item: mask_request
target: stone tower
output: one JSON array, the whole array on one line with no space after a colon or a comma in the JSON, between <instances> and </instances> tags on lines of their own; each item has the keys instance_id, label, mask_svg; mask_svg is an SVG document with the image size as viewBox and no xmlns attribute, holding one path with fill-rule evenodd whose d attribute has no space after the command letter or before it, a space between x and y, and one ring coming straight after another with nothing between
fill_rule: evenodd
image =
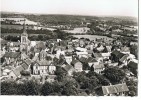
<instances>
[{"instance_id":1,"label":"stone tower","mask_svg":"<svg viewBox=\"0 0 141 100\"><path fill-rule=\"evenodd\" d=\"M24 20L23 29L23 33L21 35L21 44L20 51L23 52L27 53L28 39L28 35L26 31L25 18Z\"/></svg>"}]
</instances>

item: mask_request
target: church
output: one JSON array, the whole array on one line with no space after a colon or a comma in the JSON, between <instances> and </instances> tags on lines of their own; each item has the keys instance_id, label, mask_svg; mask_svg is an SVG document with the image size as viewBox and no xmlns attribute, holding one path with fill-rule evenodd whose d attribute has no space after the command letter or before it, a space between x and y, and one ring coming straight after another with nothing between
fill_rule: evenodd
<instances>
[{"instance_id":1,"label":"church","mask_svg":"<svg viewBox=\"0 0 141 100\"><path fill-rule=\"evenodd\" d=\"M21 35L21 39L20 52L22 52L23 54L23 52L27 54L29 50L30 46L29 47L30 43L30 39L29 41L28 36L26 29L25 18L24 20L23 29L23 33Z\"/></svg>"}]
</instances>

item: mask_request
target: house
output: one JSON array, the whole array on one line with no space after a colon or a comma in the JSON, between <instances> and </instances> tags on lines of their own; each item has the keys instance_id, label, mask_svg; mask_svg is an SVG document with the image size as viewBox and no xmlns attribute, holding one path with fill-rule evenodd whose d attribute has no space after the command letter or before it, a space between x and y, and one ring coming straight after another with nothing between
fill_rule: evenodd
<instances>
[{"instance_id":1,"label":"house","mask_svg":"<svg viewBox=\"0 0 141 100\"><path fill-rule=\"evenodd\" d=\"M6 68L2 70L1 68L1 74L2 76L6 76L10 74L8 73L10 73L12 69L9 67Z\"/></svg>"},{"instance_id":2,"label":"house","mask_svg":"<svg viewBox=\"0 0 141 100\"><path fill-rule=\"evenodd\" d=\"M27 53L21 53L21 60L26 60L24 59L30 58L25 54Z\"/></svg>"},{"instance_id":3,"label":"house","mask_svg":"<svg viewBox=\"0 0 141 100\"><path fill-rule=\"evenodd\" d=\"M111 55L111 53L101 53L101 54L104 60L105 59L109 59L109 58Z\"/></svg>"},{"instance_id":4,"label":"house","mask_svg":"<svg viewBox=\"0 0 141 100\"><path fill-rule=\"evenodd\" d=\"M120 51L125 54L130 54L130 48L125 46L123 47L121 47Z\"/></svg>"},{"instance_id":5,"label":"house","mask_svg":"<svg viewBox=\"0 0 141 100\"><path fill-rule=\"evenodd\" d=\"M75 47L79 47L79 42L77 41L73 41L75 42L71 41L73 42L73 46Z\"/></svg>"},{"instance_id":6,"label":"house","mask_svg":"<svg viewBox=\"0 0 141 100\"><path fill-rule=\"evenodd\" d=\"M119 58L119 62L120 62L125 65L127 65L130 59L129 56L129 54L127 54L122 57L121 58L120 60Z\"/></svg>"},{"instance_id":7,"label":"house","mask_svg":"<svg viewBox=\"0 0 141 100\"><path fill-rule=\"evenodd\" d=\"M101 53L93 53L92 56L93 57L99 62L102 62L103 61L103 57L102 57Z\"/></svg>"},{"instance_id":8,"label":"house","mask_svg":"<svg viewBox=\"0 0 141 100\"><path fill-rule=\"evenodd\" d=\"M45 43L43 41L39 41L38 44L37 42L35 48L41 50L45 50L46 48Z\"/></svg>"},{"instance_id":9,"label":"house","mask_svg":"<svg viewBox=\"0 0 141 100\"><path fill-rule=\"evenodd\" d=\"M35 62L33 66L33 74L36 75L43 75L46 74L44 75L48 74L48 66L49 66L51 62L50 62L46 60L43 60L39 61L39 60Z\"/></svg>"},{"instance_id":10,"label":"house","mask_svg":"<svg viewBox=\"0 0 141 100\"><path fill-rule=\"evenodd\" d=\"M98 50L96 51L102 52L104 49L103 45L101 45L95 49Z\"/></svg>"},{"instance_id":11,"label":"house","mask_svg":"<svg viewBox=\"0 0 141 100\"><path fill-rule=\"evenodd\" d=\"M120 62L118 61L126 54L124 54L117 50L114 50L111 54L111 59L116 62Z\"/></svg>"},{"instance_id":12,"label":"house","mask_svg":"<svg viewBox=\"0 0 141 100\"><path fill-rule=\"evenodd\" d=\"M9 43L8 44L9 52L15 52L19 50L20 48L20 42L11 42Z\"/></svg>"},{"instance_id":13,"label":"house","mask_svg":"<svg viewBox=\"0 0 141 100\"><path fill-rule=\"evenodd\" d=\"M83 57L87 57L88 56L88 52L76 52L77 57L80 57L78 58Z\"/></svg>"},{"instance_id":14,"label":"house","mask_svg":"<svg viewBox=\"0 0 141 100\"><path fill-rule=\"evenodd\" d=\"M1 38L0 39L1 47L3 47L7 45L9 43L7 41Z\"/></svg>"},{"instance_id":15,"label":"house","mask_svg":"<svg viewBox=\"0 0 141 100\"><path fill-rule=\"evenodd\" d=\"M95 58L91 57L90 57L86 59L86 61L90 67L93 65L98 65L99 63Z\"/></svg>"},{"instance_id":16,"label":"house","mask_svg":"<svg viewBox=\"0 0 141 100\"><path fill-rule=\"evenodd\" d=\"M87 63L87 57L81 57L80 56L79 61L83 63Z\"/></svg>"},{"instance_id":17,"label":"house","mask_svg":"<svg viewBox=\"0 0 141 100\"><path fill-rule=\"evenodd\" d=\"M85 45L85 41L82 39L80 39L79 42L79 46L82 47Z\"/></svg>"},{"instance_id":18,"label":"house","mask_svg":"<svg viewBox=\"0 0 141 100\"><path fill-rule=\"evenodd\" d=\"M58 50L57 50L56 55L57 59L58 57L59 59L60 55L65 55L65 52L60 49Z\"/></svg>"},{"instance_id":19,"label":"house","mask_svg":"<svg viewBox=\"0 0 141 100\"><path fill-rule=\"evenodd\" d=\"M29 71L30 71L30 69L32 61L28 58L24 60L23 59L23 63L25 63L27 67L26 69Z\"/></svg>"},{"instance_id":20,"label":"house","mask_svg":"<svg viewBox=\"0 0 141 100\"><path fill-rule=\"evenodd\" d=\"M108 63L108 66L117 67L118 66L118 62L113 62L115 63Z\"/></svg>"},{"instance_id":21,"label":"house","mask_svg":"<svg viewBox=\"0 0 141 100\"><path fill-rule=\"evenodd\" d=\"M52 63L48 66L48 70L49 74L53 75L54 74L56 70L56 66Z\"/></svg>"},{"instance_id":22,"label":"house","mask_svg":"<svg viewBox=\"0 0 141 100\"><path fill-rule=\"evenodd\" d=\"M75 50L79 52L86 52L88 50L86 48L76 47Z\"/></svg>"},{"instance_id":23,"label":"house","mask_svg":"<svg viewBox=\"0 0 141 100\"><path fill-rule=\"evenodd\" d=\"M87 50L89 56L92 56L93 52L94 54L93 50Z\"/></svg>"},{"instance_id":24,"label":"house","mask_svg":"<svg viewBox=\"0 0 141 100\"><path fill-rule=\"evenodd\" d=\"M81 72L83 67L83 64L79 61L75 59L73 59L71 63L71 64L74 68L76 72Z\"/></svg>"},{"instance_id":25,"label":"house","mask_svg":"<svg viewBox=\"0 0 141 100\"><path fill-rule=\"evenodd\" d=\"M66 62L69 64L71 64L72 60L72 56L65 56Z\"/></svg>"},{"instance_id":26,"label":"house","mask_svg":"<svg viewBox=\"0 0 141 100\"><path fill-rule=\"evenodd\" d=\"M45 50L41 50L41 52L39 54L39 60L45 60L47 56L47 52Z\"/></svg>"},{"instance_id":27,"label":"house","mask_svg":"<svg viewBox=\"0 0 141 100\"><path fill-rule=\"evenodd\" d=\"M51 83L55 81L55 79L56 75L48 75L46 81Z\"/></svg>"},{"instance_id":28,"label":"house","mask_svg":"<svg viewBox=\"0 0 141 100\"><path fill-rule=\"evenodd\" d=\"M102 63L98 64L94 65L93 63L92 67L94 68L94 72L99 73L97 74L101 74L101 73L105 68L104 64Z\"/></svg>"},{"instance_id":29,"label":"house","mask_svg":"<svg viewBox=\"0 0 141 100\"><path fill-rule=\"evenodd\" d=\"M111 53L112 46L105 46L104 50L102 51L106 53Z\"/></svg>"},{"instance_id":30,"label":"house","mask_svg":"<svg viewBox=\"0 0 141 100\"><path fill-rule=\"evenodd\" d=\"M72 76L74 71L75 71L75 70L72 65L67 64L65 67L63 67L66 72L67 72L69 76Z\"/></svg>"},{"instance_id":31,"label":"house","mask_svg":"<svg viewBox=\"0 0 141 100\"><path fill-rule=\"evenodd\" d=\"M130 61L127 66L128 66L129 70L135 75L137 75L138 69L138 64L132 61Z\"/></svg>"},{"instance_id":32,"label":"house","mask_svg":"<svg viewBox=\"0 0 141 100\"><path fill-rule=\"evenodd\" d=\"M125 93L129 91L128 87L127 87L126 83L122 83L122 84L111 85L107 86L102 86L96 89L96 94L99 96L125 96Z\"/></svg>"},{"instance_id":33,"label":"house","mask_svg":"<svg viewBox=\"0 0 141 100\"><path fill-rule=\"evenodd\" d=\"M7 64L9 64L13 62L15 62L15 63L22 58L20 58L21 56L20 52L6 52L3 57L5 58Z\"/></svg>"},{"instance_id":34,"label":"house","mask_svg":"<svg viewBox=\"0 0 141 100\"><path fill-rule=\"evenodd\" d=\"M21 66L19 66L13 69L12 70L9 74L9 78L15 79L19 77L20 77L21 74L19 73L25 69Z\"/></svg>"}]
</instances>

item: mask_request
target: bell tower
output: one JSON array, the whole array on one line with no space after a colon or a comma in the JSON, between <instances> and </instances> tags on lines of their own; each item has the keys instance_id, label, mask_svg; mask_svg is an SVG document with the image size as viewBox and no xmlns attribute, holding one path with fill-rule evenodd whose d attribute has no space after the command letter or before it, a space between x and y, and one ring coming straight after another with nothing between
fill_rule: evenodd
<instances>
[{"instance_id":1,"label":"bell tower","mask_svg":"<svg viewBox=\"0 0 141 100\"><path fill-rule=\"evenodd\" d=\"M23 28L23 33L21 35L21 44L20 51L22 52L26 51L25 52L27 51L28 41L28 35L26 31L26 24L25 23L26 19L24 19Z\"/></svg>"}]
</instances>

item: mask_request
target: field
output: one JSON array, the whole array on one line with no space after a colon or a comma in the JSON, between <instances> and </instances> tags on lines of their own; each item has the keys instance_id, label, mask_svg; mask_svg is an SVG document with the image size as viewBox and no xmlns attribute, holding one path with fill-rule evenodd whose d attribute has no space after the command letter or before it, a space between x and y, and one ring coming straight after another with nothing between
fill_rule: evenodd
<instances>
[{"instance_id":1,"label":"field","mask_svg":"<svg viewBox=\"0 0 141 100\"><path fill-rule=\"evenodd\" d=\"M113 40L113 39L106 36L102 36L94 35L71 35L77 38L89 38L91 40L99 39L103 38L109 40Z\"/></svg>"}]
</instances>

